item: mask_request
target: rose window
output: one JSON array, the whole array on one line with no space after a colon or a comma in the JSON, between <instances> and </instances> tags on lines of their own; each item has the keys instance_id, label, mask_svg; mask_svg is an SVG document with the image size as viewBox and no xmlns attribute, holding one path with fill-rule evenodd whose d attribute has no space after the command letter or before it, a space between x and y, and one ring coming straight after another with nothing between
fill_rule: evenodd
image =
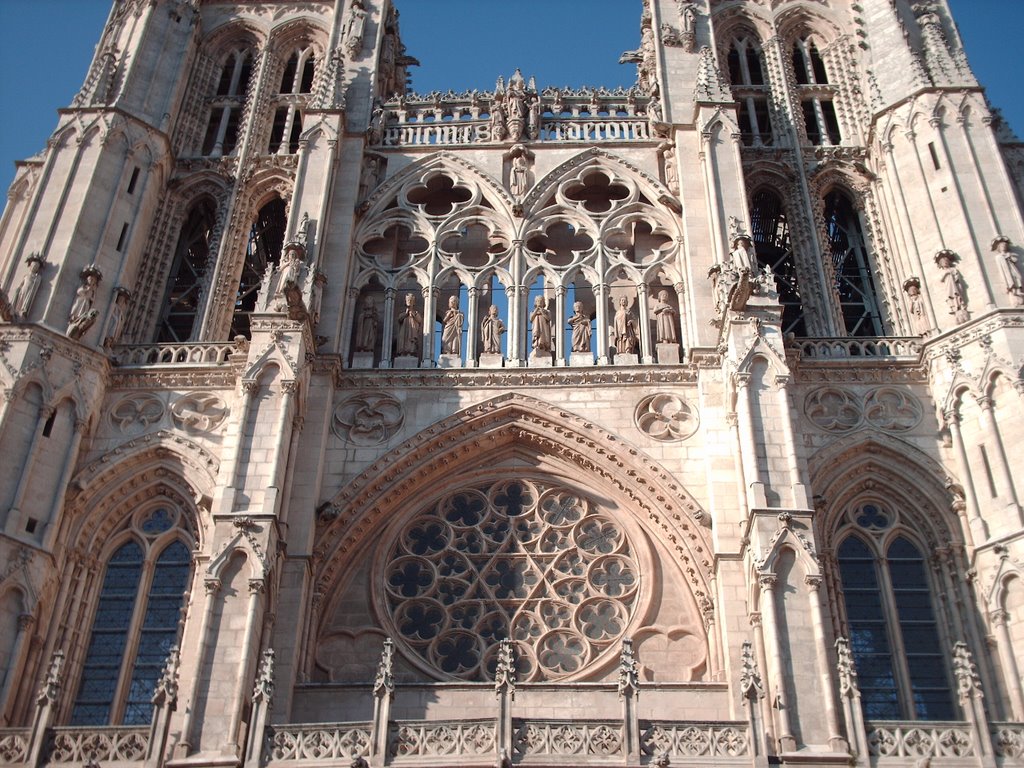
<instances>
[{"instance_id":1,"label":"rose window","mask_svg":"<svg viewBox=\"0 0 1024 768\"><path fill-rule=\"evenodd\" d=\"M498 641L510 637L516 645L518 678L523 681L556 679L575 675L603 656L613 657L639 606L640 576L637 555L623 528L589 499L573 491L532 481L511 480L455 491L405 525L387 552L382 575L385 619L410 652L441 676L477 681L493 679Z\"/></svg>"}]
</instances>

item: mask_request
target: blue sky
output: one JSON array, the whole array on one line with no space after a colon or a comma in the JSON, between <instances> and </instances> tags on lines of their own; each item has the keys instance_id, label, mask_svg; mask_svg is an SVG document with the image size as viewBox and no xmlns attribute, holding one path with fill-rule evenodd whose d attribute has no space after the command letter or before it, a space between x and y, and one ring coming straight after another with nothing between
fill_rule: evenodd
<instances>
[{"instance_id":1,"label":"blue sky","mask_svg":"<svg viewBox=\"0 0 1024 768\"><path fill-rule=\"evenodd\" d=\"M543 85L631 85L636 68L616 63L621 51L637 47L640 0L397 0L409 53L418 57L425 66L413 69L416 90L491 88L498 74L507 77L517 65ZM0 0L0 91L5 114L0 123L0 184L5 190L14 176L13 161L39 152L56 123L56 108L67 105L81 84L111 4L109 0ZM1024 26L1024 0L950 0L973 67L996 105L1019 133L1024 133L1024 95L1019 76L1019 35Z\"/></svg>"}]
</instances>

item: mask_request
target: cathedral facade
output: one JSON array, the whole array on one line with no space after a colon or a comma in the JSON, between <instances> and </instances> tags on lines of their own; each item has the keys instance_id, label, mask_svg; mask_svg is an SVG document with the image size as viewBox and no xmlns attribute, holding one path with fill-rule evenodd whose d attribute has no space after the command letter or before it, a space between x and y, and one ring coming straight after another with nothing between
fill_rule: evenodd
<instances>
[{"instance_id":1,"label":"cathedral facade","mask_svg":"<svg viewBox=\"0 0 1024 768\"><path fill-rule=\"evenodd\" d=\"M1024 443L1024 148L990 107L968 64L947 0L637 0L636 86L552 88L524 71L496 73L493 91L415 93L409 82L415 60L399 35L401 0L115 0L84 83L41 153L19 164L0 227L0 764L40 766L573 766L614 765L995 766L1024 764L1024 482L1017 448Z\"/></svg>"}]
</instances>

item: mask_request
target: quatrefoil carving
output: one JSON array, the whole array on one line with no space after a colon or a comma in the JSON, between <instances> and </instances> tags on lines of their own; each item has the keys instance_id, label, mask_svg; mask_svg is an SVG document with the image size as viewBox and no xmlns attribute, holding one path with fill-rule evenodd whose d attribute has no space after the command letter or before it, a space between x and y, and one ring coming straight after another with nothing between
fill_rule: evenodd
<instances>
[{"instance_id":1,"label":"quatrefoil carving","mask_svg":"<svg viewBox=\"0 0 1024 768\"><path fill-rule=\"evenodd\" d=\"M599 171L594 171L587 174L579 181L567 185L564 189L564 195L567 200L591 213L600 214L609 212L617 202L625 200L631 195L629 189L620 183L613 182L607 174Z\"/></svg>"},{"instance_id":2,"label":"quatrefoil carving","mask_svg":"<svg viewBox=\"0 0 1024 768\"><path fill-rule=\"evenodd\" d=\"M433 217L445 216L453 212L457 207L470 201L473 196L470 190L457 184L453 179L445 175L437 175L432 177L425 182L414 186L407 191L406 198L410 204L419 208L427 215Z\"/></svg>"},{"instance_id":3,"label":"quatrefoil carving","mask_svg":"<svg viewBox=\"0 0 1024 768\"><path fill-rule=\"evenodd\" d=\"M423 254L427 249L429 245L428 241L410 228L407 224L399 223L387 228L381 235L366 242L363 247L364 252L373 257L380 266L388 270L395 270L408 265L418 256Z\"/></svg>"},{"instance_id":4,"label":"quatrefoil carving","mask_svg":"<svg viewBox=\"0 0 1024 768\"><path fill-rule=\"evenodd\" d=\"M542 255L547 262L554 266L566 266L572 263L577 257L578 253L589 251L594 245L594 240L581 228L570 222L562 220L556 220L551 223L539 234L531 238L527 243L527 248L531 251Z\"/></svg>"}]
</instances>

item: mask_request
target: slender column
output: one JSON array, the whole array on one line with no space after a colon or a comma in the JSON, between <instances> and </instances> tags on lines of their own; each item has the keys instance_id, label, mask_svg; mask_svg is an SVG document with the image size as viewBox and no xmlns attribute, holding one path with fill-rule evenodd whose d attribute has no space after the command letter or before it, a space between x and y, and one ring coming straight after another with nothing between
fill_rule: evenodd
<instances>
[{"instance_id":1,"label":"slender column","mask_svg":"<svg viewBox=\"0 0 1024 768\"><path fill-rule=\"evenodd\" d=\"M242 387L243 393L238 425L239 425L239 433L231 457L230 471L226 475L231 478L230 486L231 490L231 505L228 512L233 510L239 484L242 478L241 473L243 467L239 460L254 396L259 392L259 383L255 381L242 381Z\"/></svg>"},{"instance_id":2,"label":"slender column","mask_svg":"<svg viewBox=\"0 0 1024 768\"><path fill-rule=\"evenodd\" d=\"M839 692L843 705L844 718L847 732L847 737L853 746L856 766L867 766L870 759L856 670L848 639L840 636L835 643L839 681Z\"/></svg>"},{"instance_id":3,"label":"slender column","mask_svg":"<svg viewBox=\"0 0 1024 768\"><path fill-rule=\"evenodd\" d=\"M280 408L275 432L277 440L270 476L270 494L271 506L268 510L265 503L264 513L269 514L277 514L279 510L279 501L283 496L282 467L288 468L287 460L288 456L286 449L291 443L291 432L288 428L290 422L293 403L298 387L298 381L281 381L281 389Z\"/></svg>"},{"instance_id":4,"label":"slender column","mask_svg":"<svg viewBox=\"0 0 1024 768\"><path fill-rule=\"evenodd\" d=\"M554 315L556 319L554 327L555 331L555 366L566 366L565 337L566 314L565 311L565 298L567 291L566 286L560 285L556 287L555 298L555 311Z\"/></svg>"},{"instance_id":5,"label":"slender column","mask_svg":"<svg viewBox=\"0 0 1024 768\"><path fill-rule=\"evenodd\" d=\"M770 652L768 660L771 679L774 691L773 704L779 732L779 748L781 752L793 752L796 748L796 740L792 733L789 720L788 699L785 686L783 653L778 633L775 592L773 592L778 578L773 574L760 574L758 581L761 599L761 612L766 634L766 644Z\"/></svg>"},{"instance_id":6,"label":"slender column","mask_svg":"<svg viewBox=\"0 0 1024 768\"><path fill-rule=\"evenodd\" d=\"M55 525L61 512L68 487L78 457L78 453L87 424L86 420L76 419L73 426L73 434L71 442L66 451L59 481L56 487L56 493L51 510L49 512L43 537L44 547L49 550L60 526Z\"/></svg>"},{"instance_id":7,"label":"slender column","mask_svg":"<svg viewBox=\"0 0 1024 768\"><path fill-rule=\"evenodd\" d=\"M516 680L514 647L507 637L499 642L495 675L495 693L498 703L498 714L496 720L496 734L495 745L497 766L511 766L511 756L514 750L512 720L512 702L514 701Z\"/></svg>"},{"instance_id":8,"label":"slender column","mask_svg":"<svg viewBox=\"0 0 1024 768\"><path fill-rule=\"evenodd\" d=\"M344 366L347 367L349 364L351 349L351 341L353 333L353 320L355 309L359 294L359 289L355 288L349 288L346 293L347 301L343 311L342 324L341 323L342 332L340 342L340 351Z\"/></svg>"},{"instance_id":9,"label":"slender column","mask_svg":"<svg viewBox=\"0 0 1024 768\"><path fill-rule=\"evenodd\" d=\"M22 532L20 507L25 495L32 470L37 447L48 419L56 412L52 406L42 406L39 411L36 428L33 434L19 478L16 488L11 507L8 512L6 531L9 535L18 535Z\"/></svg>"},{"instance_id":10,"label":"slender column","mask_svg":"<svg viewBox=\"0 0 1024 768\"><path fill-rule=\"evenodd\" d=\"M848 752L849 746L841 734L834 696L834 691L829 659L826 650L828 646L824 628L824 622L820 599L820 589L823 578L819 575L809 575L805 577L805 582L809 588L808 596L815 642L817 665L821 688L820 694L823 702L830 743L833 752Z\"/></svg>"},{"instance_id":11,"label":"slender column","mask_svg":"<svg viewBox=\"0 0 1024 768\"><path fill-rule=\"evenodd\" d=\"M766 731L764 723L762 703L765 697L762 680L753 656L753 652L749 641L743 641L741 656L740 689L747 712L752 748L754 752L753 768L764 768L768 765Z\"/></svg>"},{"instance_id":12,"label":"slender column","mask_svg":"<svg viewBox=\"0 0 1024 768\"><path fill-rule=\"evenodd\" d=\"M955 410L951 409L944 414L947 425L949 429L960 476L963 484L971 536L976 546L988 540L988 533L986 524L980 515L977 497L972 478L971 467L969 463L960 428L960 414Z\"/></svg>"},{"instance_id":13,"label":"slender column","mask_svg":"<svg viewBox=\"0 0 1024 768\"><path fill-rule=\"evenodd\" d=\"M686 325L684 321L684 308L686 305L685 284L682 282L678 282L673 285L677 298L677 305L679 310L677 320L679 324L679 336L681 347L681 354L685 355L687 348L687 344Z\"/></svg>"},{"instance_id":14,"label":"slender column","mask_svg":"<svg viewBox=\"0 0 1024 768\"><path fill-rule=\"evenodd\" d=\"M639 679L637 665L633 650L632 640L627 638L622 641L622 650L620 655L618 689L618 693L622 703L624 743L627 764L638 764L640 749L640 736L637 706L637 700L639 696Z\"/></svg>"},{"instance_id":15,"label":"slender column","mask_svg":"<svg viewBox=\"0 0 1024 768\"><path fill-rule=\"evenodd\" d=\"M468 325L467 334L466 367L477 367L478 363L477 359L479 331L479 289L474 286L467 288L468 303Z\"/></svg>"},{"instance_id":16,"label":"slender column","mask_svg":"<svg viewBox=\"0 0 1024 768\"><path fill-rule=\"evenodd\" d=\"M653 347L650 329L648 298L648 287L646 283L641 282L636 285L637 292L638 316L637 320L640 337L641 358L642 364L649 365L654 363Z\"/></svg>"},{"instance_id":17,"label":"slender column","mask_svg":"<svg viewBox=\"0 0 1024 768\"><path fill-rule=\"evenodd\" d=\"M998 609L990 612L990 617L996 638L996 642L1004 679L1010 701L1013 719L1018 722L1024 720L1024 690L1022 690L1020 672L1008 627L1009 613L1002 609Z\"/></svg>"},{"instance_id":18,"label":"slender column","mask_svg":"<svg viewBox=\"0 0 1024 768\"><path fill-rule=\"evenodd\" d=\"M260 768L265 731L272 703L274 688L274 652L272 648L267 648L263 653L261 668L256 680L252 697L252 708L250 719L249 731L243 765L247 768Z\"/></svg>"},{"instance_id":19,"label":"slender column","mask_svg":"<svg viewBox=\"0 0 1024 768\"><path fill-rule=\"evenodd\" d=\"M762 508L766 506L765 491L758 466L750 403L750 381L751 377L749 373L736 373L735 378L737 388L736 405L743 463L743 480L747 495L747 508Z\"/></svg>"},{"instance_id":20,"label":"slender column","mask_svg":"<svg viewBox=\"0 0 1024 768\"><path fill-rule=\"evenodd\" d=\"M434 365L434 352L436 329L435 330L436 307L439 291L437 287L429 286L422 289L423 303L423 338L421 344L421 366L429 368Z\"/></svg>"},{"instance_id":21,"label":"slender column","mask_svg":"<svg viewBox=\"0 0 1024 768\"><path fill-rule=\"evenodd\" d=\"M236 685L233 697L230 703L231 715L227 734L229 740L225 749L228 754L239 755L239 731L244 699L248 685L248 676L253 654L252 646L260 603L266 585L262 578L248 580L249 599L244 636L237 673Z\"/></svg>"},{"instance_id":22,"label":"slender column","mask_svg":"<svg viewBox=\"0 0 1024 768\"><path fill-rule=\"evenodd\" d=\"M18 616L17 623L16 637L9 657L7 673L3 681L2 689L0 689L0 723L4 726L9 725L8 698L13 683L21 666L21 656L26 637L34 622L34 618L29 614L22 614Z\"/></svg>"},{"instance_id":23,"label":"slender column","mask_svg":"<svg viewBox=\"0 0 1024 768\"><path fill-rule=\"evenodd\" d=\"M373 688L374 700L372 730L369 749L370 763L375 768L382 768L387 758L387 742L390 711L395 689L393 670L394 644L389 636L384 641L381 658L378 666Z\"/></svg>"},{"instance_id":24,"label":"slender column","mask_svg":"<svg viewBox=\"0 0 1024 768\"><path fill-rule=\"evenodd\" d=\"M736 412L726 413L726 422L729 427L735 448L733 453L735 477L740 481L736 483L738 507L741 521L746 521L749 515L748 495L744 479L743 454L743 443L740 433L738 416Z\"/></svg>"},{"instance_id":25,"label":"slender column","mask_svg":"<svg viewBox=\"0 0 1024 768\"><path fill-rule=\"evenodd\" d=\"M1017 509L1018 515L1018 522L1024 524L1020 516L1020 509L1003 442L993 414L993 401L991 397L984 396L977 399L981 412L981 425L986 434L987 442L995 448L995 475L1000 488L1000 496Z\"/></svg>"},{"instance_id":26,"label":"slender column","mask_svg":"<svg viewBox=\"0 0 1024 768\"><path fill-rule=\"evenodd\" d=\"M768 670L763 624L761 612L752 612L747 616L753 631L756 656L758 668L764 670ZM772 743L774 739L772 730L774 726L772 711L772 705L769 699L764 696L760 698L761 718L765 731L765 736L767 743Z\"/></svg>"},{"instance_id":27,"label":"slender column","mask_svg":"<svg viewBox=\"0 0 1024 768\"><path fill-rule=\"evenodd\" d=\"M603 282L596 286L596 331L593 335L592 346L596 343L597 365L609 365L608 349L609 345L608 322L608 316L609 286Z\"/></svg>"},{"instance_id":28,"label":"slender column","mask_svg":"<svg viewBox=\"0 0 1024 768\"><path fill-rule=\"evenodd\" d=\"M194 658L193 675L184 711L181 729L181 739L175 747L175 758L187 757L191 753L192 739L192 721L195 709L199 686L201 682L207 649L209 645L208 638L209 630L216 599L222 585L220 580L215 578L206 578L204 581L205 605L198 632L197 651Z\"/></svg>"},{"instance_id":29,"label":"slender column","mask_svg":"<svg viewBox=\"0 0 1024 768\"><path fill-rule=\"evenodd\" d=\"M382 337L381 368L391 368L393 364L392 353L394 346L395 307L396 289L390 287L385 289L385 294Z\"/></svg>"},{"instance_id":30,"label":"slender column","mask_svg":"<svg viewBox=\"0 0 1024 768\"><path fill-rule=\"evenodd\" d=\"M522 298L526 290L524 286L509 285L505 287L508 311L506 337L506 365L513 367L520 365L520 332L522 309Z\"/></svg>"},{"instance_id":31,"label":"slender column","mask_svg":"<svg viewBox=\"0 0 1024 768\"><path fill-rule=\"evenodd\" d=\"M720 187L715 180L713 170L708 156L712 138L710 132L702 132L699 156L701 167L703 184L709 219L711 222L715 263L722 263L724 259L724 254L728 252L727 248L723 249L726 238L722 230L720 214L717 197L717 191Z\"/></svg>"},{"instance_id":32,"label":"slender column","mask_svg":"<svg viewBox=\"0 0 1024 768\"><path fill-rule=\"evenodd\" d=\"M804 509L809 508L810 502L805 485L802 481L799 462L796 449L792 421L793 409L790 408L787 386L789 377L781 375L775 378L777 392L780 422L782 426L782 433L789 477L792 490L792 500L794 507Z\"/></svg>"}]
</instances>

